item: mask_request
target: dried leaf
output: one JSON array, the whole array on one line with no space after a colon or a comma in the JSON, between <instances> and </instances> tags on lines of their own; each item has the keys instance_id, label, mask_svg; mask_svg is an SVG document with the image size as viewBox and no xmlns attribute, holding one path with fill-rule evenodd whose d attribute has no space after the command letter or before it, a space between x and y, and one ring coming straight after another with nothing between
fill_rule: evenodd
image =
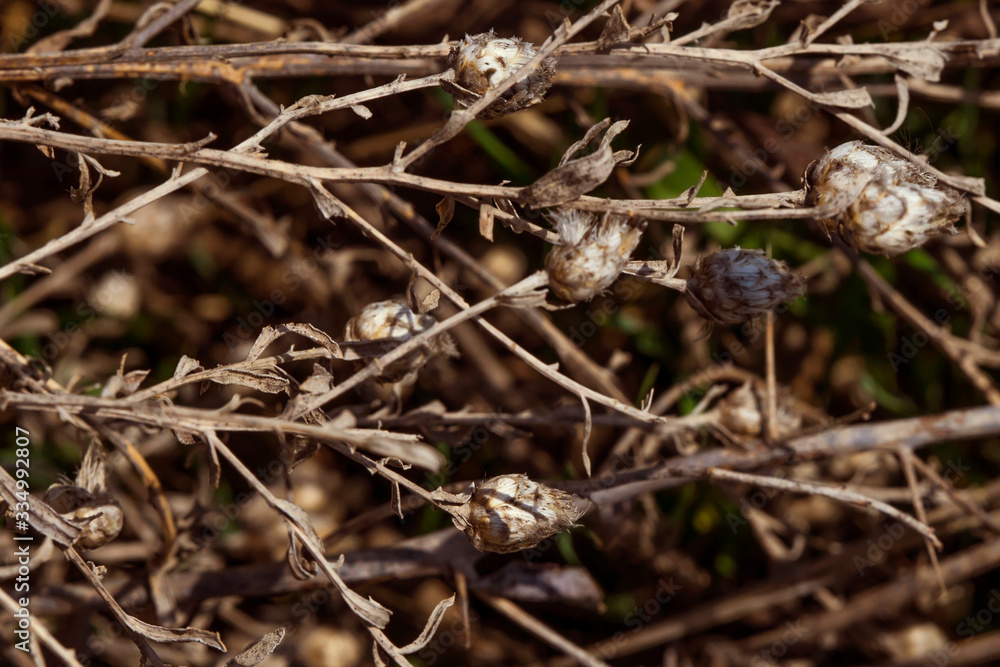
<instances>
[{"instance_id":1,"label":"dried leaf","mask_svg":"<svg viewBox=\"0 0 1000 667\"><path fill-rule=\"evenodd\" d=\"M536 182L520 191L518 199L523 205L535 207L547 207L559 205L576 199L604 183L618 165L631 159L636 155L633 151L612 152L610 145L611 141L628 126L628 121L618 121L608 128L598 147L593 153L573 160L568 158L586 144L577 141L564 156L561 165L540 178ZM610 119L606 119L594 127L601 128L606 126ZM592 136L594 128L591 128L584 140Z\"/></svg>"},{"instance_id":2,"label":"dried leaf","mask_svg":"<svg viewBox=\"0 0 1000 667\"><path fill-rule=\"evenodd\" d=\"M330 390L334 387L334 378L326 369L318 364L314 364L313 369L313 373L299 386L299 390L303 393L312 394L322 394Z\"/></svg>"},{"instance_id":3,"label":"dried leaf","mask_svg":"<svg viewBox=\"0 0 1000 667\"><path fill-rule=\"evenodd\" d=\"M290 381L276 370L272 371L241 369L228 369L215 372L207 379L212 382L224 385L236 385L258 390L265 393L274 394L285 392L289 389Z\"/></svg>"},{"instance_id":4,"label":"dried leaf","mask_svg":"<svg viewBox=\"0 0 1000 667\"><path fill-rule=\"evenodd\" d=\"M615 5L609 18L601 34L598 39L597 50L603 52L618 44L624 43L630 40L631 34L631 29L625 17L620 5Z\"/></svg>"},{"instance_id":5,"label":"dried leaf","mask_svg":"<svg viewBox=\"0 0 1000 667\"><path fill-rule=\"evenodd\" d=\"M74 548L70 547L66 549L66 555L89 580L91 584L121 623L132 632L157 642L165 643L184 642L197 642L224 652L226 649L218 633L188 627L182 628L169 628L144 622L127 614L104 586L100 577L89 565L84 562Z\"/></svg>"},{"instance_id":6,"label":"dried leaf","mask_svg":"<svg viewBox=\"0 0 1000 667\"><path fill-rule=\"evenodd\" d=\"M338 218L347 217L347 208L340 200L327 190L325 186L318 180L314 178L307 178L304 184L309 189L320 212L326 219L331 220Z\"/></svg>"},{"instance_id":7,"label":"dried leaf","mask_svg":"<svg viewBox=\"0 0 1000 667\"><path fill-rule=\"evenodd\" d=\"M282 336L290 333L294 333L308 338L330 351L332 358L343 359L338 343L327 334L310 324L286 323L275 327L265 326L254 343L247 355L246 361L254 361L258 359L269 345Z\"/></svg>"},{"instance_id":8,"label":"dried leaf","mask_svg":"<svg viewBox=\"0 0 1000 667\"><path fill-rule=\"evenodd\" d=\"M285 627L279 627L246 647L237 655L226 663L224 667L254 667L269 657L284 639L286 632Z\"/></svg>"},{"instance_id":9,"label":"dried leaf","mask_svg":"<svg viewBox=\"0 0 1000 667\"><path fill-rule=\"evenodd\" d=\"M425 296L419 305L418 310L420 314L425 314L430 312L437 308L439 304L441 294L439 289L434 289Z\"/></svg>"},{"instance_id":10,"label":"dried leaf","mask_svg":"<svg viewBox=\"0 0 1000 667\"><path fill-rule=\"evenodd\" d=\"M777 0L736 0L729 8L727 13L726 26L727 30L733 31L753 28L766 22L773 10L781 3Z\"/></svg>"},{"instance_id":11,"label":"dried leaf","mask_svg":"<svg viewBox=\"0 0 1000 667\"><path fill-rule=\"evenodd\" d=\"M101 398L116 398L130 395L138 389L142 382L149 374L150 370L138 370L123 374L120 367L118 373L110 378L101 390Z\"/></svg>"},{"instance_id":12,"label":"dried leaf","mask_svg":"<svg viewBox=\"0 0 1000 667\"><path fill-rule=\"evenodd\" d=\"M195 359L182 355L173 374L173 379L181 379L192 373L204 370L200 363Z\"/></svg>"},{"instance_id":13,"label":"dried leaf","mask_svg":"<svg viewBox=\"0 0 1000 667\"><path fill-rule=\"evenodd\" d=\"M437 239L451 221L453 217L455 209L455 200L451 197L446 197L436 204L435 209L439 216L439 220L435 230L431 236L431 240Z\"/></svg>"},{"instance_id":14,"label":"dried leaf","mask_svg":"<svg viewBox=\"0 0 1000 667\"><path fill-rule=\"evenodd\" d=\"M433 637L444 617L445 611L453 605L455 601L454 593L450 598L445 599L438 603L430 615L423 630L417 638L409 644L400 648L400 652L405 655L415 653L425 647Z\"/></svg>"},{"instance_id":15,"label":"dried leaf","mask_svg":"<svg viewBox=\"0 0 1000 667\"><path fill-rule=\"evenodd\" d=\"M488 205L484 205L480 207L479 218L479 233L486 239L492 243L494 239L494 232L495 208Z\"/></svg>"}]
</instances>

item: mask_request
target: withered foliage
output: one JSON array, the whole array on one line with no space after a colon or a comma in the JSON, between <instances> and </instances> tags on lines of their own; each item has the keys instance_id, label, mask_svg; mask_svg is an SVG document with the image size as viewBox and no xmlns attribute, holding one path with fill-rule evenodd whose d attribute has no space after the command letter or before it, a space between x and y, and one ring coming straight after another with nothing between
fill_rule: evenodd
<instances>
[{"instance_id":1,"label":"withered foliage","mask_svg":"<svg viewBox=\"0 0 1000 667\"><path fill-rule=\"evenodd\" d=\"M549 665L791 666L996 664L1000 655L994 624L1000 545L1000 239L996 149L1000 48L991 2L838 3L407 0L402 2L0 1L0 429L8 446L0 460L0 663L15 665Z\"/></svg>"}]
</instances>

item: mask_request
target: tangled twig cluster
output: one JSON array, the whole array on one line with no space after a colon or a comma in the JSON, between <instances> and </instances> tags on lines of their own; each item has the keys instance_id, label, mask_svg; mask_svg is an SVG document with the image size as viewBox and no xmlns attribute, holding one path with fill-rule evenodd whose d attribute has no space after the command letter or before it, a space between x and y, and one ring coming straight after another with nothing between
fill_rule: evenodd
<instances>
[{"instance_id":1,"label":"tangled twig cluster","mask_svg":"<svg viewBox=\"0 0 1000 667\"><path fill-rule=\"evenodd\" d=\"M198 645L226 652L223 633L252 644L225 664L255 665L286 650L289 627L267 632L238 605L319 589L336 593L335 611L366 632L376 664L435 663L454 614L468 650L492 628L474 625L469 598L476 598L566 658L592 666L653 648L669 664L744 664L774 642L788 608L801 605L801 649L835 646L900 663L926 657L901 646L904 629L943 647L947 636L912 619L878 629L878 646L834 634L875 615L867 595L905 609L931 579L946 597L1000 561L995 486L969 492L914 451L938 442L1000 436L1000 308L995 285L964 299L972 317L967 335L952 331L949 311L928 318L856 251L892 257L923 247L971 294L975 253L994 254L1000 240L976 229L983 216L1000 212L983 179L944 171L893 140L915 96L1000 109L997 96L940 83L960 67L995 68L1000 48L987 3L978 12L990 38L947 37L947 21L909 42L818 41L869 2L850 2L830 17L800 16L785 44L757 49L729 48L729 34L778 26L778 2L735 1L713 22L703 22L695 7L643 14L610 0L551 25L536 43L490 30L423 46L368 44L446 3L410 0L347 34L332 34L316 21L283 21L248 6L221 18L234 35L266 35L262 41L148 46L179 25L186 40L211 2L151 6L125 38L102 47L69 49L120 13L117 3L100 0L90 18L19 53L0 53L0 84L24 110L0 121L1 144L37 147L61 179L70 173L77 224L33 237L24 221L0 277L14 287L0 310L0 409L50 436L82 442L79 473L54 480L41 495L0 468L0 498L12 521L19 516L45 546L34 567L51 572L27 623L37 640L24 651L79 666L83 657L124 665L132 641L145 664L210 663ZM31 359L26 342L50 316L39 308L123 250L141 258L134 271L154 286L173 258L186 252L204 284L181 306L165 288L127 284L111 309L94 297L83 302L124 355L126 341L156 327L134 312L137 302L187 332L164 356L127 371L127 356L92 391L53 360ZM864 367L854 341L831 340L830 322L794 320L809 293L824 299L853 273L865 280L875 302L921 332L947 359L985 405L865 425L881 400L897 413L910 409ZM646 119L599 114L561 88L641 90L670 100L679 145L698 127L723 163L748 164L768 192L738 195L730 186L701 197L709 170L665 196L655 189L676 165L614 146L643 133ZM126 80L144 76L156 86L170 78L225 85L256 130L233 139L221 118L181 136L155 125L134 140L107 123L134 114L127 99L98 113L59 90L88 79ZM712 591L710 570L662 535L666 513L652 495L695 480L711 482L720 494L690 513L694 530L705 536L728 505L730 527L748 523L769 565L795 566L804 580ZM764 91L805 100L811 118L837 119L859 138L816 151L792 174L767 166L778 148L753 151L738 125L710 112L700 91ZM596 627L608 620L602 585L628 580L631 561L645 574L673 572L714 600L686 597L688 616L643 620L636 635L582 647L589 633L531 614L533 602L572 608ZM557 108L573 116L573 136L539 150L549 162L541 175L479 183L446 156L467 135L515 171L522 158L498 141L498 127L530 147L558 129L550 115ZM844 519L843 505L877 516L901 554L926 548L928 566L913 561L857 595L843 554L865 553L861 574L875 566L857 515ZM72 613L57 602L67 595L119 624L107 655L76 655L73 633L52 631L39 616ZM679 336L658 331L630 353L623 339L609 344L606 363L591 358L584 323L644 335L625 291L669 311ZM336 223L331 261L306 256L300 221L272 214L264 203L277 186L313 205L317 221ZM333 74L395 79L337 95L293 95L284 107L259 79ZM231 280L264 284L237 344L221 346L198 322L225 321ZM406 642L390 608L369 595L383 581L434 579L432 604L405 604L416 638ZM397 134L399 102L440 86L456 107L442 125ZM816 257L808 261L778 233L765 244L745 230L785 220L814 222ZM679 347L668 385L632 357L669 337ZM139 160L162 182L108 203L102 193ZM831 391L849 385L856 410L836 419L813 389L829 371ZM383 123L352 156L329 136L349 122ZM754 629L720 643L686 640L759 611ZM243 489L226 524L205 538L211 506L227 490ZM393 514L403 522L388 542L358 537ZM896 97L897 120L879 128L872 97ZM224 213L232 238L203 223L207 201ZM142 242L156 219L191 232ZM153 465L165 455L195 463L185 481L171 465ZM277 472L253 466L265 449L276 451ZM87 357L87 342L65 333L73 358ZM85 590L50 559L61 550ZM736 569L731 554L717 553L713 573ZM0 590L0 605L19 619L17 599ZM277 322L279 305L312 302ZM245 553L272 559L243 571ZM425 530L412 519L420 506L430 506ZM307 623L327 645L315 608ZM888 76L893 83L857 84L856 78ZM384 163L356 166L386 147ZM188 188L202 204L188 216ZM138 592L125 574L143 569ZM1000 655L984 640L975 655ZM212 266L227 257L233 275ZM527 661L516 649L500 661Z\"/></svg>"}]
</instances>

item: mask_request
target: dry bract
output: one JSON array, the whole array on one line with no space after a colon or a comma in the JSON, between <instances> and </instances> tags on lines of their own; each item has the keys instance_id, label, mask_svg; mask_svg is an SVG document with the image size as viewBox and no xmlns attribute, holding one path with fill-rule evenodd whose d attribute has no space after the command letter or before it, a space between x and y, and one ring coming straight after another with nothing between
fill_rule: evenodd
<instances>
[{"instance_id":1,"label":"dry bract","mask_svg":"<svg viewBox=\"0 0 1000 667\"><path fill-rule=\"evenodd\" d=\"M107 492L106 482L107 466L104 451L98 443L94 442L88 447L81 468L74 483L54 484L48 488L43 498L53 509L81 529L75 544L87 549L93 549L107 544L118 536L123 526L123 515L121 507L117 500Z\"/></svg>"},{"instance_id":2,"label":"dry bract","mask_svg":"<svg viewBox=\"0 0 1000 667\"><path fill-rule=\"evenodd\" d=\"M552 223L561 237L561 245L555 246L547 256L545 264L550 286L557 296L571 302L588 302L611 286L621 273L641 238L645 225L632 225L625 216L610 213L606 213L598 220L596 214L572 209L557 209L551 213Z\"/></svg>"},{"instance_id":3,"label":"dry bract","mask_svg":"<svg viewBox=\"0 0 1000 667\"><path fill-rule=\"evenodd\" d=\"M466 108L472 105L485 93L495 88L534 57L537 53L533 45L518 38L500 38L492 31L472 36L467 35L449 54L449 65L455 72L455 82L445 81L441 84L454 98L458 106ZM552 84L555 58L547 58L532 72L522 78L478 115L482 118L493 118L502 116L539 103Z\"/></svg>"},{"instance_id":4,"label":"dry bract","mask_svg":"<svg viewBox=\"0 0 1000 667\"><path fill-rule=\"evenodd\" d=\"M786 263L769 258L761 251L736 248L718 251L698 259L692 277L688 280L685 295L694 309L705 318L723 324L736 324L748 321L770 310L780 304L800 296L804 293L804 283L801 277L790 271Z\"/></svg>"},{"instance_id":5,"label":"dry bract","mask_svg":"<svg viewBox=\"0 0 1000 667\"><path fill-rule=\"evenodd\" d=\"M937 182L936 178L885 148L865 144L861 141L852 141L839 146L809 166L806 172L807 204L815 206L830 203L839 195L850 197L850 205L835 217L821 221L828 233L836 232L854 248L875 254L893 256L923 245L930 238L943 233L956 234L954 224L966 211L967 203L958 191Z\"/></svg>"},{"instance_id":6,"label":"dry bract","mask_svg":"<svg viewBox=\"0 0 1000 667\"><path fill-rule=\"evenodd\" d=\"M394 299L370 304L362 309L361 313L348 321L345 331L345 340L350 341L396 341L402 343L427 330L436 324L436 319L430 315L414 313L404 300ZM410 373L418 371L433 355L442 354L451 355L455 354L453 341L446 335L441 335L431 340L426 348L415 351L383 369L382 378L388 381L399 381Z\"/></svg>"},{"instance_id":7,"label":"dry bract","mask_svg":"<svg viewBox=\"0 0 1000 667\"><path fill-rule=\"evenodd\" d=\"M464 531L477 550L501 553L510 553L534 547L543 540L572 526L586 512L586 503L581 502L572 494L540 484L521 474L509 474L492 478L475 488L473 495L466 503L453 512L455 526Z\"/></svg>"}]
</instances>

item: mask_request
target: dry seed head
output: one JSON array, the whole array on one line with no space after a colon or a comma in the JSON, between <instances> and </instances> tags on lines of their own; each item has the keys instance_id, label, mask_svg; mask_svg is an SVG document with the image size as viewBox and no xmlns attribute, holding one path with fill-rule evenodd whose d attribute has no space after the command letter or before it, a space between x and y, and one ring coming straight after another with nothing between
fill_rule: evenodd
<instances>
[{"instance_id":1,"label":"dry seed head","mask_svg":"<svg viewBox=\"0 0 1000 667\"><path fill-rule=\"evenodd\" d=\"M595 214L573 209L556 209L550 215L552 223L561 237L561 244L553 248L547 256L545 264L550 287L557 296L567 301L576 302L589 301L609 288L621 273L641 238L644 226L631 224L625 216L607 213L598 221Z\"/></svg>"},{"instance_id":2,"label":"dry seed head","mask_svg":"<svg viewBox=\"0 0 1000 667\"><path fill-rule=\"evenodd\" d=\"M763 430L762 405L759 404L751 383L748 381L725 396L718 405L720 424L735 435L754 437L760 436ZM776 437L782 437L794 433L800 429L802 421L801 417L793 408L787 396L778 395L777 404L777 420Z\"/></svg>"},{"instance_id":3,"label":"dry seed head","mask_svg":"<svg viewBox=\"0 0 1000 667\"><path fill-rule=\"evenodd\" d=\"M694 309L706 319L723 324L736 324L748 321L772 309L780 304L800 296L804 293L804 284L801 278L789 270L787 264L767 257L762 251L734 248L715 252L698 259L692 277L688 280L685 295Z\"/></svg>"},{"instance_id":4,"label":"dry seed head","mask_svg":"<svg viewBox=\"0 0 1000 667\"><path fill-rule=\"evenodd\" d=\"M464 531L477 550L501 553L510 553L534 547L545 539L570 527L585 513L587 506L572 494L540 484L521 474L509 474L492 478L475 488L473 495L456 513L457 517L453 519L455 526Z\"/></svg>"},{"instance_id":5,"label":"dry seed head","mask_svg":"<svg viewBox=\"0 0 1000 667\"><path fill-rule=\"evenodd\" d=\"M450 82L443 82L443 86L452 94L459 107L466 108L476 102L481 95L494 88L535 56L537 52L533 45L518 38L500 38L492 31L472 36L466 35L449 54L449 65L455 72L455 85ZM551 86L555 59L547 58L536 70L516 83L492 104L480 113L481 118L493 118L502 116L538 103Z\"/></svg>"},{"instance_id":6,"label":"dry seed head","mask_svg":"<svg viewBox=\"0 0 1000 667\"><path fill-rule=\"evenodd\" d=\"M934 236L944 233L956 234L954 223L966 212L967 203L958 191L938 183L934 177L885 148L853 141L838 146L808 167L805 176L808 204L814 206L829 203L838 195L854 197L849 206L837 216L821 221L828 233L837 232L851 247L875 254L896 255L920 246Z\"/></svg>"},{"instance_id":7,"label":"dry seed head","mask_svg":"<svg viewBox=\"0 0 1000 667\"><path fill-rule=\"evenodd\" d=\"M404 300L394 299L372 303L364 307L360 314L350 319L346 325L344 338L348 341L367 341L390 340L404 342L434 326L437 321L432 315L414 313ZM446 334L434 338L429 342L426 350L417 350L390 365L383 370L383 378L389 381L399 381L409 373L420 369L427 361L432 354L454 354L454 344Z\"/></svg>"},{"instance_id":8,"label":"dry seed head","mask_svg":"<svg viewBox=\"0 0 1000 667\"><path fill-rule=\"evenodd\" d=\"M123 512L117 500L106 491L107 464L103 447L93 442L88 448L75 482L50 485L42 499L70 522L81 529L75 544L87 549L93 549L107 544L118 536L123 526Z\"/></svg>"}]
</instances>

